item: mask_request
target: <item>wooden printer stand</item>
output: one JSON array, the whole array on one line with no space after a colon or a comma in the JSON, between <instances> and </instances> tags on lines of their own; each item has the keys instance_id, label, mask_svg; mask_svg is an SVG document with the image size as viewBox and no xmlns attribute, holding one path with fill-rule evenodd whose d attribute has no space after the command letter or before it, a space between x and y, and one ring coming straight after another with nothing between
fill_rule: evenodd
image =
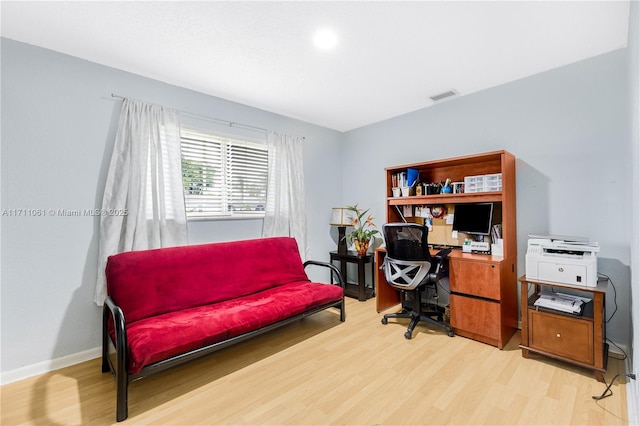
<instances>
[{"instance_id":1,"label":"wooden printer stand","mask_svg":"<svg viewBox=\"0 0 640 426\"><path fill-rule=\"evenodd\" d=\"M597 287L576 286L557 283L529 280L524 275L519 279L521 286L521 310L522 314L521 327L522 342L520 346L523 357L528 358L531 352L568 362L578 366L593 370L597 380L603 382L607 364L608 346L605 342L605 329L604 325L606 282L598 282ZM534 304L538 297L539 290L544 287L553 287L559 290L566 289L589 293L586 297L593 299L586 305L581 315L576 315L555 311L538 309ZM530 297L528 290L529 285L534 285L534 292Z\"/></svg>"}]
</instances>

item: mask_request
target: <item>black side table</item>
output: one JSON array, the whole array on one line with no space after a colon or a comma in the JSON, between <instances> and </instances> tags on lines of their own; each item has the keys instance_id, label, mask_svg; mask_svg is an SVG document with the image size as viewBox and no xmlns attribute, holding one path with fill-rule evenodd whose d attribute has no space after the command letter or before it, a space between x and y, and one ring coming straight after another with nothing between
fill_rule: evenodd
<instances>
[{"instance_id":1,"label":"black side table","mask_svg":"<svg viewBox=\"0 0 640 426\"><path fill-rule=\"evenodd\" d=\"M361 256L354 251L348 251L342 255L336 251L330 251L330 258L331 262L340 261L340 271L345 283L345 296L357 297L359 301L363 301L375 296L375 287L374 283L375 275L375 268L374 255L369 253ZM358 277L357 278L357 283L349 283L347 280L347 263L352 263L357 264ZM365 276L365 264L371 264L371 286L367 288ZM333 276L331 276L331 283L333 283Z\"/></svg>"}]
</instances>

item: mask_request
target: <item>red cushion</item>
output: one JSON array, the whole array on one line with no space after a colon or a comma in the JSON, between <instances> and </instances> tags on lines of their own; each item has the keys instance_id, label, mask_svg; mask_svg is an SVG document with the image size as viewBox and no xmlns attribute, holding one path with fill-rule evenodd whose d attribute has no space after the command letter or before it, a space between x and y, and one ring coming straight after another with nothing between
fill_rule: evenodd
<instances>
[{"instance_id":1,"label":"red cushion","mask_svg":"<svg viewBox=\"0 0 640 426\"><path fill-rule=\"evenodd\" d=\"M123 311L127 323L162 314L234 299L288 283L309 280L304 270L295 239L286 237L260 239L127 252L110 256L106 267L107 293Z\"/></svg>"},{"instance_id":2,"label":"red cushion","mask_svg":"<svg viewBox=\"0 0 640 426\"><path fill-rule=\"evenodd\" d=\"M184 352L195 349L255 330L330 302L342 300L343 290L340 286L299 281L272 288L240 298L165 314L133 322L127 326L127 337L129 341L129 372L133 374L138 373L145 366Z\"/></svg>"}]
</instances>

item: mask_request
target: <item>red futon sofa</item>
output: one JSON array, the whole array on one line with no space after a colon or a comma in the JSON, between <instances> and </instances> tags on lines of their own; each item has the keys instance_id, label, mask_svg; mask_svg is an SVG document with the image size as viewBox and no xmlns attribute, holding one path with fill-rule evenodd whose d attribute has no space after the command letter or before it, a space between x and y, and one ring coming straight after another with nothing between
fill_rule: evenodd
<instances>
[{"instance_id":1,"label":"red futon sofa","mask_svg":"<svg viewBox=\"0 0 640 426\"><path fill-rule=\"evenodd\" d=\"M117 422L128 417L128 384L132 381L217 350L333 306L339 310L341 322L345 320L344 283L337 268L329 263L310 261L302 263L294 238L278 237L251 240L167 248L120 253L109 257L106 268L107 288L108 295L103 309L103 332L102 371L114 373L117 383ZM304 271L309 264L330 268L338 280L338 285L311 282Z\"/></svg>"}]
</instances>

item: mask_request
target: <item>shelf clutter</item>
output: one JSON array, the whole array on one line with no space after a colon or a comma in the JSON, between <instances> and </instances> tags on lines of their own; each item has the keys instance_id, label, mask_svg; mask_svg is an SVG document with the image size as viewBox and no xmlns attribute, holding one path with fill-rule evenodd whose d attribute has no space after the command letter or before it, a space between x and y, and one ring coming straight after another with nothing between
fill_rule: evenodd
<instances>
[{"instance_id":1,"label":"shelf clutter","mask_svg":"<svg viewBox=\"0 0 640 426\"><path fill-rule=\"evenodd\" d=\"M482 175L464 176L462 180L453 182L451 178L447 178L441 181L431 181L427 178L422 177L421 181L420 171L414 168L406 168L408 169L391 174L391 188L393 197L399 197L444 194L454 194L473 193L502 191L502 173L494 173Z\"/></svg>"}]
</instances>

